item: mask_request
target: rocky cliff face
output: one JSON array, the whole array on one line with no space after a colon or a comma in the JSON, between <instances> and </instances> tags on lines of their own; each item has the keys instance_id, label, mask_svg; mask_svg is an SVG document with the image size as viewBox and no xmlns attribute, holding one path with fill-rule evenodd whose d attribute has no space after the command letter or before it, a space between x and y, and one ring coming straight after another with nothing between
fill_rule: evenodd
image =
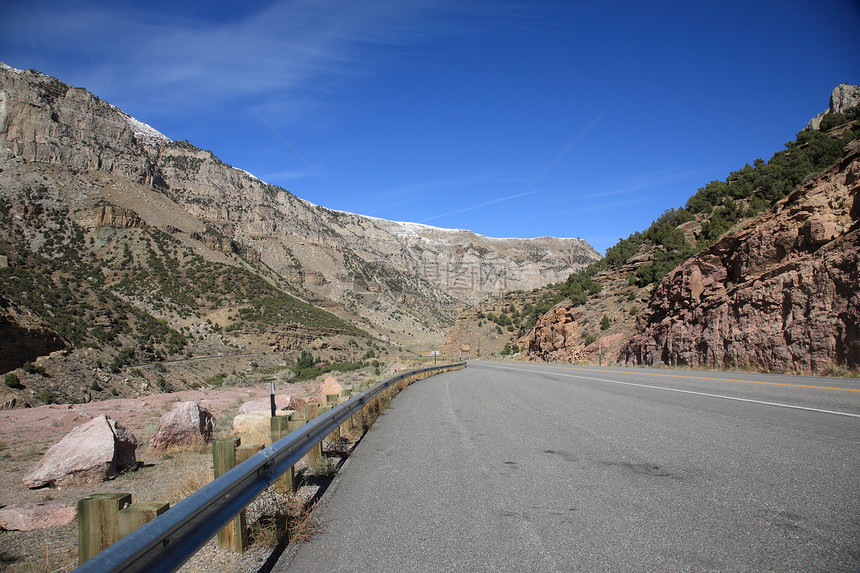
<instances>
[{"instance_id":1,"label":"rocky cliff face","mask_svg":"<svg viewBox=\"0 0 860 573\"><path fill-rule=\"evenodd\" d=\"M71 217L85 229L156 227L186 242L262 264L277 273L296 295L354 321L373 333L411 347L439 346L460 307L512 289L529 289L561 280L600 256L581 239L495 239L464 231L387 221L318 207L222 162L212 154L183 141L175 142L83 89L70 87L55 79L33 71L22 71L0 64L0 185L19 186L24 172L36 180L41 176L56 183L60 199L73 205Z\"/></svg>"},{"instance_id":2,"label":"rocky cliff face","mask_svg":"<svg viewBox=\"0 0 860 573\"><path fill-rule=\"evenodd\" d=\"M0 372L7 372L27 362L35 362L37 358L66 347L67 343L41 319L17 302L4 296L0 295Z\"/></svg>"},{"instance_id":3,"label":"rocky cliff face","mask_svg":"<svg viewBox=\"0 0 860 573\"><path fill-rule=\"evenodd\" d=\"M839 165L795 190L773 212L755 220L679 266L659 285L635 335L621 352L620 359L627 364L707 366L713 368L750 368L778 372L823 372L836 368L860 369L860 192L860 148L855 147Z\"/></svg>"},{"instance_id":4,"label":"rocky cliff face","mask_svg":"<svg viewBox=\"0 0 860 573\"><path fill-rule=\"evenodd\" d=\"M829 108L820 113L810 120L806 127L807 130L814 130L818 129L824 116L828 114L841 113L848 109L860 104L860 86L848 84L840 84L831 93Z\"/></svg>"},{"instance_id":5,"label":"rocky cliff face","mask_svg":"<svg viewBox=\"0 0 860 573\"><path fill-rule=\"evenodd\" d=\"M532 330L519 339L518 343L524 347L531 358L552 362L577 362L604 363L614 362L619 352L635 330L635 316L651 289L640 289L629 284L626 277L630 272L606 270L594 277L604 287L602 292L589 298L585 305L576 306L566 303L559 304L540 317ZM605 315L608 321L604 329L601 324Z\"/></svg>"}]
</instances>

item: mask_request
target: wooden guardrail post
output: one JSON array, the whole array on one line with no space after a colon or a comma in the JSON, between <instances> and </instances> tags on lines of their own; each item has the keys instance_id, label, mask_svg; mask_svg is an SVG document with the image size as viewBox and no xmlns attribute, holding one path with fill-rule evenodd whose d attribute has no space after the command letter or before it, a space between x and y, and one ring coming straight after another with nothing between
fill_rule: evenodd
<instances>
[{"instance_id":1,"label":"wooden guardrail post","mask_svg":"<svg viewBox=\"0 0 860 573\"><path fill-rule=\"evenodd\" d=\"M326 439L331 443L335 443L339 440L340 436L340 427L338 426L328 435ZM330 403L328 403L319 407L319 414L320 416L332 410L337 404L333 405Z\"/></svg>"},{"instance_id":2,"label":"wooden guardrail post","mask_svg":"<svg viewBox=\"0 0 860 573\"><path fill-rule=\"evenodd\" d=\"M297 484L295 478L295 469L293 465L289 468L276 483L276 490L282 492L295 492L297 488ZM287 430L289 434L306 424L306 420L302 418L291 419L287 422Z\"/></svg>"},{"instance_id":3,"label":"wooden guardrail post","mask_svg":"<svg viewBox=\"0 0 860 573\"><path fill-rule=\"evenodd\" d=\"M287 416L277 416L270 418L270 435L272 444L273 444L285 436L289 434L288 425L291 418Z\"/></svg>"},{"instance_id":4,"label":"wooden guardrail post","mask_svg":"<svg viewBox=\"0 0 860 573\"><path fill-rule=\"evenodd\" d=\"M251 443L253 444L243 444L239 445L236 449L236 463L237 465L243 462L264 448L263 444Z\"/></svg>"},{"instance_id":5,"label":"wooden guardrail post","mask_svg":"<svg viewBox=\"0 0 860 573\"><path fill-rule=\"evenodd\" d=\"M118 511L118 517L119 537L121 538L126 536L146 523L154 519L169 509L170 505L169 503L154 502L150 503L140 502L136 502Z\"/></svg>"},{"instance_id":6,"label":"wooden guardrail post","mask_svg":"<svg viewBox=\"0 0 860 573\"><path fill-rule=\"evenodd\" d=\"M322 444L320 441L310 450L306 456L308 463L312 465L321 463L322 459ZM310 402L305 405L305 419L309 422L319 416L319 404L312 402Z\"/></svg>"},{"instance_id":7,"label":"wooden guardrail post","mask_svg":"<svg viewBox=\"0 0 860 573\"><path fill-rule=\"evenodd\" d=\"M82 564L101 551L114 543L121 537L119 531L119 511L131 502L131 494L125 493L104 493L102 494L94 494L78 501L78 563Z\"/></svg>"},{"instance_id":8,"label":"wooden guardrail post","mask_svg":"<svg viewBox=\"0 0 860 573\"><path fill-rule=\"evenodd\" d=\"M271 419L270 431L271 439L273 444L294 430L296 426L292 424L291 417L285 416L276 416ZM294 469L292 466L274 483L276 491L283 492L294 491Z\"/></svg>"},{"instance_id":9,"label":"wooden guardrail post","mask_svg":"<svg viewBox=\"0 0 860 573\"><path fill-rule=\"evenodd\" d=\"M218 532L218 547L228 549L241 554L247 549L248 541L245 512L243 511L226 526ZM236 465L236 449L241 443L239 437L216 439L212 441L214 477L218 478Z\"/></svg>"},{"instance_id":10,"label":"wooden guardrail post","mask_svg":"<svg viewBox=\"0 0 860 573\"><path fill-rule=\"evenodd\" d=\"M342 436L350 431L351 425L352 417L350 417L339 426L339 430L340 436ZM345 391L343 396L338 400L338 405L339 405L349 400L349 396L347 395Z\"/></svg>"}]
</instances>

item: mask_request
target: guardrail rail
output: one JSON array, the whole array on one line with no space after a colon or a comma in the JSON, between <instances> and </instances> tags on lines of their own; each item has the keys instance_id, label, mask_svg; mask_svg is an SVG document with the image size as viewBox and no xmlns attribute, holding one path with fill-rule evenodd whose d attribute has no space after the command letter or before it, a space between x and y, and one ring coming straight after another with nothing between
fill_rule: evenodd
<instances>
[{"instance_id":1,"label":"guardrail rail","mask_svg":"<svg viewBox=\"0 0 860 573\"><path fill-rule=\"evenodd\" d=\"M138 572L175 571L270 485L334 430L387 389L405 379L444 372L465 367L465 362L408 371L383 381L318 417L262 450L184 499L161 515L129 534L76 568L74 573Z\"/></svg>"}]
</instances>

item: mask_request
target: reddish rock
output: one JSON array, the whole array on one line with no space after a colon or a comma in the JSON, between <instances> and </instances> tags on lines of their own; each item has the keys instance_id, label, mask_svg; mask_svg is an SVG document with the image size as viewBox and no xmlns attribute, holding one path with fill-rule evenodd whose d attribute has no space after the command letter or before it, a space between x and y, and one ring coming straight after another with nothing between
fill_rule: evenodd
<instances>
[{"instance_id":1,"label":"reddish rock","mask_svg":"<svg viewBox=\"0 0 860 573\"><path fill-rule=\"evenodd\" d=\"M533 331L526 341L529 355L546 361L563 362L570 362L581 359L584 346L584 335L581 327L576 321L579 311L571 305L561 305L553 308L539 318Z\"/></svg>"},{"instance_id":2,"label":"reddish rock","mask_svg":"<svg viewBox=\"0 0 860 573\"><path fill-rule=\"evenodd\" d=\"M197 402L190 401L178 404L172 410L161 417L158 428L149 443L150 447L156 450L163 450L169 448L190 448L202 443L207 443L212 440L216 420L206 408L201 408Z\"/></svg>"},{"instance_id":3,"label":"reddish rock","mask_svg":"<svg viewBox=\"0 0 860 573\"><path fill-rule=\"evenodd\" d=\"M293 395L275 395L276 410L293 410L303 412L306 401ZM239 409L239 413L264 412L271 412L271 401L268 399L251 400L242 404Z\"/></svg>"},{"instance_id":4,"label":"reddish rock","mask_svg":"<svg viewBox=\"0 0 860 573\"><path fill-rule=\"evenodd\" d=\"M343 387L334 377L329 376L322 385L316 392L314 396L315 400L322 404L325 404L326 395L333 394L342 395Z\"/></svg>"},{"instance_id":5,"label":"reddish rock","mask_svg":"<svg viewBox=\"0 0 860 573\"><path fill-rule=\"evenodd\" d=\"M100 481L113 478L119 471L136 466L135 452L138 444L134 435L121 425L105 415L99 415L88 422L75 428L60 441L48 450L33 470L24 477L24 484L31 489L51 485L61 485L68 482L81 481Z\"/></svg>"},{"instance_id":6,"label":"reddish rock","mask_svg":"<svg viewBox=\"0 0 860 573\"><path fill-rule=\"evenodd\" d=\"M0 507L0 529L5 530L31 531L70 524L76 517L76 509L75 505L55 504L11 504Z\"/></svg>"},{"instance_id":7,"label":"reddish rock","mask_svg":"<svg viewBox=\"0 0 860 573\"><path fill-rule=\"evenodd\" d=\"M283 397L288 399L281 402L277 402L278 409L283 410L291 410L303 413L307 401L301 398L292 395Z\"/></svg>"},{"instance_id":8,"label":"reddish rock","mask_svg":"<svg viewBox=\"0 0 860 573\"><path fill-rule=\"evenodd\" d=\"M638 331L622 351L621 359L628 364L707 366L713 368L754 368L777 372L823 372L833 367L860 369L860 209L860 150L820 177L797 189L770 213L756 219L684 263L668 275L657 288Z\"/></svg>"}]
</instances>

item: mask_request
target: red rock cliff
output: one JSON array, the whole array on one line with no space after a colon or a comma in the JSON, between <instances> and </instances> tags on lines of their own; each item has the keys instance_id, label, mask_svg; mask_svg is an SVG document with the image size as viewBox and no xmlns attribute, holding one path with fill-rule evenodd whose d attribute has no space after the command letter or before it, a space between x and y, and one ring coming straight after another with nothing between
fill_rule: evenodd
<instances>
[{"instance_id":1,"label":"red rock cliff","mask_svg":"<svg viewBox=\"0 0 860 573\"><path fill-rule=\"evenodd\" d=\"M635 335L621 352L620 360L629 364L707 366L713 368L759 368L777 372L823 372L833 367L860 369L860 185L860 149L856 148L839 165L797 189L768 214L754 220L678 267L661 282Z\"/></svg>"}]
</instances>

